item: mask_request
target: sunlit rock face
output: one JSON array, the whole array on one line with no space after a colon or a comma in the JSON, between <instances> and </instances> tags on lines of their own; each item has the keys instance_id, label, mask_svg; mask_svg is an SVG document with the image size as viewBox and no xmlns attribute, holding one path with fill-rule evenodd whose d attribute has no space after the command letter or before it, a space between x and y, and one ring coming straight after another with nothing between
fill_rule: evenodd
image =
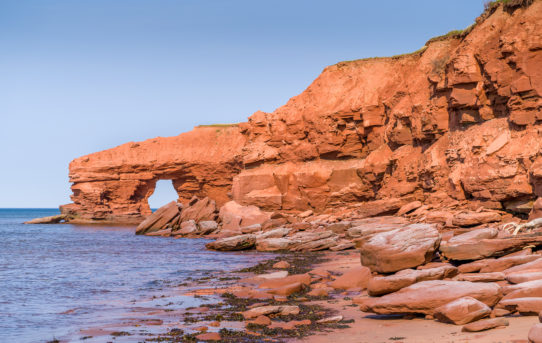
<instances>
[{"instance_id":1,"label":"sunlit rock face","mask_svg":"<svg viewBox=\"0 0 542 343\"><path fill-rule=\"evenodd\" d=\"M479 18L476 25L468 34L432 41L422 52L390 58L378 58L339 63L328 67L306 90L272 113L256 112L244 123L228 127L221 126L198 128L175 137L157 138L138 143L131 143L76 159L70 165L73 204L63 207L64 212L75 214L81 219L137 222L150 213L147 201L158 179L171 179L181 201L185 202L194 195L211 197L219 206L232 199L243 205L256 205L266 210L316 210L377 200L398 199L405 202L415 200L444 206L455 201L475 202L491 208L500 208L531 200L542 194L542 160L540 156L542 107L542 2L536 0L530 7L505 10L502 5Z\"/></svg>"}]
</instances>

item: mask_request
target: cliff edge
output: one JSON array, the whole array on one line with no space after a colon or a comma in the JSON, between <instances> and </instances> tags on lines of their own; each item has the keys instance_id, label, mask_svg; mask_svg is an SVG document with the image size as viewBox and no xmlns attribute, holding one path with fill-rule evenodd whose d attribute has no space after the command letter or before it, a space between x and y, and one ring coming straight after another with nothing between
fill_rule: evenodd
<instances>
[{"instance_id":1,"label":"cliff edge","mask_svg":"<svg viewBox=\"0 0 542 343\"><path fill-rule=\"evenodd\" d=\"M124 145L78 158L69 164L73 203L61 207L62 212L82 221L138 222L151 213L147 201L159 179L171 179L182 203L194 196L208 196L220 205L231 199L245 205L256 205L266 210L298 211L312 209L316 212L339 207L366 208L376 206L393 212L403 204L416 200L429 204L478 208L503 209L517 213L528 213L534 199L542 195L542 160L540 145L542 133L542 1L517 1L491 5L471 28L429 41L422 50L408 55L343 62L326 68L306 90L272 113L256 112L244 123L228 126L200 127L175 137L159 138Z\"/></svg>"}]
</instances>

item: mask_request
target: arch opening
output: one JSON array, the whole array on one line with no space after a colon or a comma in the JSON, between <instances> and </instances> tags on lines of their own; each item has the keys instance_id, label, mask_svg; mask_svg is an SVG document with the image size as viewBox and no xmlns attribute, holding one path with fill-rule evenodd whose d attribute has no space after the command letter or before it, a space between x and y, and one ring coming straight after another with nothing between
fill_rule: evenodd
<instances>
[{"instance_id":1,"label":"arch opening","mask_svg":"<svg viewBox=\"0 0 542 343\"><path fill-rule=\"evenodd\" d=\"M148 204L153 213L157 209L172 201L178 201L178 195L173 185L172 180L162 179L157 181L153 192L148 199Z\"/></svg>"}]
</instances>

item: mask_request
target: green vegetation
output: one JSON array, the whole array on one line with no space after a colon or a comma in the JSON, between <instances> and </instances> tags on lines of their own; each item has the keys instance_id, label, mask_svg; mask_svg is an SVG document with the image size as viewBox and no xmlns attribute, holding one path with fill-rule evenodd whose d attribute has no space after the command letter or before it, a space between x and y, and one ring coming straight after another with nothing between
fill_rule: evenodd
<instances>
[{"instance_id":1,"label":"green vegetation","mask_svg":"<svg viewBox=\"0 0 542 343\"><path fill-rule=\"evenodd\" d=\"M485 4L485 10L488 11L492 11L497 8L500 4L503 4L505 10L512 10L519 7L523 7L525 8L531 5L534 1L535 0L493 0L491 1L487 1Z\"/></svg>"},{"instance_id":2,"label":"green vegetation","mask_svg":"<svg viewBox=\"0 0 542 343\"><path fill-rule=\"evenodd\" d=\"M426 43L424 47L414 52L388 57L373 57L339 62L334 65L338 67L343 67L353 62L359 62L375 60L395 59L399 59L407 57L421 56L430 44L435 42L448 40L449 39L462 39L468 35L475 27L486 19L502 4L507 11L512 11L520 7L526 8L532 4L535 0L493 0L485 3L485 9L481 16L477 18L476 22L465 29L461 30L452 30L446 34L429 39Z\"/></svg>"},{"instance_id":3,"label":"green vegetation","mask_svg":"<svg viewBox=\"0 0 542 343\"><path fill-rule=\"evenodd\" d=\"M238 126L238 123L232 123L228 124L209 124L199 125L195 127L197 128L216 127L221 128L234 127Z\"/></svg>"}]
</instances>

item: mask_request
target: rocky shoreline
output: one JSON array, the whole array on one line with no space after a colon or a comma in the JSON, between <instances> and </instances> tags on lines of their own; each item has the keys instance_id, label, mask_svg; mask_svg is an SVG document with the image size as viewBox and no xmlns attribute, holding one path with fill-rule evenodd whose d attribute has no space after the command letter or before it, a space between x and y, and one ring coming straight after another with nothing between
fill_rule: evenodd
<instances>
[{"instance_id":1,"label":"rocky shoreline","mask_svg":"<svg viewBox=\"0 0 542 343\"><path fill-rule=\"evenodd\" d=\"M202 237L215 239L205 245L209 249L224 251L238 251L252 249L264 252L281 252L279 259L242 271L252 273L249 277L242 274L208 281L216 287L185 293L194 296L204 294L222 297L218 303L208 305L200 317L190 313L188 321L198 325L198 333L186 326L176 327L155 339L176 342L193 340L258 341L262 338L278 341L317 333L328 328L346 328L345 317L326 308L326 302L343 301L360 309L359 318L371 312L378 316L397 316L408 319L421 318L460 327L462 332L478 332L509 326L512 318L520 316L538 316L542 309L542 228L538 201L530 214L531 221L522 221L506 213L482 208L477 211L431 211L416 201L398 207L394 216L359 217L359 208L345 209L341 212L315 214L310 211L299 213L265 212L255 206L243 206L231 201L218 209L213 200L193 198L186 207L173 201L159 209L138 226L137 233L151 236L181 238ZM540 324L531 323L533 329L522 334L533 342L540 342ZM349 269L337 270L341 256L349 256ZM208 321L212 318L226 318L226 323L236 322L233 328L221 327L220 320ZM322 259L333 259L335 266L316 268ZM440 213L442 220L435 222L435 212ZM314 301L324 302L313 306Z\"/></svg>"}]
</instances>

